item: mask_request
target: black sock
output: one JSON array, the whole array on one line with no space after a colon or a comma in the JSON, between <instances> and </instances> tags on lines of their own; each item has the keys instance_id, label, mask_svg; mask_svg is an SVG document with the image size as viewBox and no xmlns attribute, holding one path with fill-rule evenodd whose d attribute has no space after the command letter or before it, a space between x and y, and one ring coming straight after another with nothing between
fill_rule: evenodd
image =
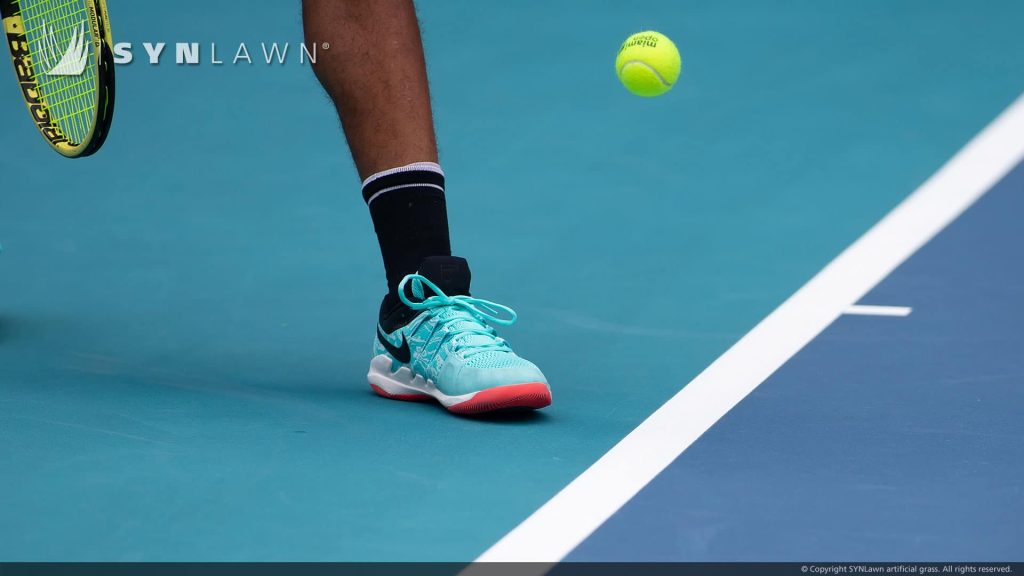
<instances>
[{"instance_id":1,"label":"black sock","mask_svg":"<svg viewBox=\"0 0 1024 576\"><path fill-rule=\"evenodd\" d=\"M451 256L451 250L444 189L445 182L443 170L435 163L421 162L374 174L363 183L363 196L368 205L381 249L390 296L396 294L398 285L404 276L416 272L425 258L432 256Z\"/></svg>"}]
</instances>

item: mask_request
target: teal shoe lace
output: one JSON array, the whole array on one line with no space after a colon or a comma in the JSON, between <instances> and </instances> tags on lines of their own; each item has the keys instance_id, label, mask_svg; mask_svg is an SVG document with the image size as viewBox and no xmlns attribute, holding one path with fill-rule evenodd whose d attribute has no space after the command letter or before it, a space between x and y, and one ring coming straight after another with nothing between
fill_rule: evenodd
<instances>
[{"instance_id":1,"label":"teal shoe lace","mask_svg":"<svg viewBox=\"0 0 1024 576\"><path fill-rule=\"evenodd\" d=\"M518 317L514 310L506 306L485 300L462 295L449 296L427 278L418 274L406 275L398 287L398 294L401 301L412 310L425 311L438 321L438 328L446 328L450 337L451 351L456 352L462 351L462 357L467 358L487 352L512 352L511 348L504 339L498 337L496 331L491 325L509 326L515 323ZM410 281L412 294L420 301L413 301L407 297L405 287ZM424 287L433 292L433 296L425 298Z\"/></svg>"}]
</instances>

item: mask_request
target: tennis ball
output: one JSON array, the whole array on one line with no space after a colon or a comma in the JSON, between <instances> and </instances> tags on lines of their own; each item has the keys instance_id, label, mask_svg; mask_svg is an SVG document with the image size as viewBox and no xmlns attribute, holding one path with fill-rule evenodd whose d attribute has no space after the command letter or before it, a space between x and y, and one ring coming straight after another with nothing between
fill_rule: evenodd
<instances>
[{"instance_id":1,"label":"tennis ball","mask_svg":"<svg viewBox=\"0 0 1024 576\"><path fill-rule=\"evenodd\" d=\"M678 49L672 41L662 34L654 31L645 31L631 35L622 45L616 59L616 72L621 82L628 90L637 95L647 97L657 96L669 91L678 79L681 69L681 59Z\"/></svg>"}]
</instances>

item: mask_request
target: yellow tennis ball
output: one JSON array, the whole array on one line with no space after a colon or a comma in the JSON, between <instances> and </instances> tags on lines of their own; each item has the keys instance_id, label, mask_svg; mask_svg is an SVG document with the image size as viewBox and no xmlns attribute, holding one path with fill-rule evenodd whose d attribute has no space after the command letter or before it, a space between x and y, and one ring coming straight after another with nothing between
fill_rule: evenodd
<instances>
[{"instance_id":1,"label":"yellow tennis ball","mask_svg":"<svg viewBox=\"0 0 1024 576\"><path fill-rule=\"evenodd\" d=\"M621 82L628 90L637 95L647 97L657 96L669 91L678 79L681 69L681 58L678 49L671 40L662 34L654 31L644 31L632 35L622 44L616 60L616 72Z\"/></svg>"}]
</instances>

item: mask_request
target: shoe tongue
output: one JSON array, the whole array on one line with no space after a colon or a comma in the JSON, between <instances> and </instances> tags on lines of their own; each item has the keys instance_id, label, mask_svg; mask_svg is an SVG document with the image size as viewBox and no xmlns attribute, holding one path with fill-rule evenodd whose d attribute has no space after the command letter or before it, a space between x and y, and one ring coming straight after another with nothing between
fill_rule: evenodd
<instances>
[{"instance_id":1,"label":"shoe tongue","mask_svg":"<svg viewBox=\"0 0 1024 576\"><path fill-rule=\"evenodd\" d=\"M471 275L467 261L461 257L441 256L436 256L425 259L417 272L435 284L448 296L464 295L469 297L470 291ZM485 326L468 311L451 305L437 314L437 318L443 321L455 317L459 318L449 323L449 329L455 331L481 328ZM475 333L464 333L454 337L460 344L467 346L481 346L491 344L495 341L492 336ZM432 292L424 286L425 297L433 296Z\"/></svg>"},{"instance_id":2,"label":"shoe tongue","mask_svg":"<svg viewBox=\"0 0 1024 576\"><path fill-rule=\"evenodd\" d=\"M437 320L444 322L451 321L446 324L451 332L460 332L453 338L452 342L465 346L482 346L494 343L494 336L472 332L461 332L465 330L483 329L486 325L468 311L456 306L449 306L440 310L436 315Z\"/></svg>"},{"instance_id":3,"label":"shoe tongue","mask_svg":"<svg viewBox=\"0 0 1024 576\"><path fill-rule=\"evenodd\" d=\"M449 256L433 256L425 259L419 267L418 273L427 278L441 289L448 296L462 295L469 296L471 277L468 263L464 258Z\"/></svg>"}]
</instances>

